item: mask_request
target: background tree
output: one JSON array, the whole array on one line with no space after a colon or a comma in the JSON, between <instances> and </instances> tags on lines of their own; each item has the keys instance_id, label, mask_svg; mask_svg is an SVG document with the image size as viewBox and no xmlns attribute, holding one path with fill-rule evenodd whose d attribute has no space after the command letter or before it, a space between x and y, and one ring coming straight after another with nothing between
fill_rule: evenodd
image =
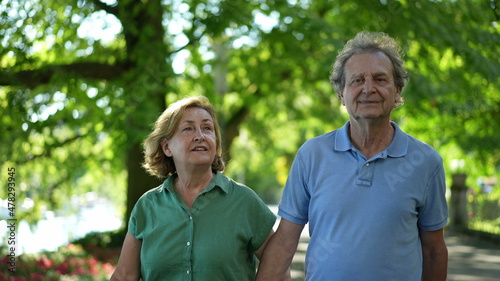
<instances>
[{"instance_id":1,"label":"background tree","mask_svg":"<svg viewBox=\"0 0 500 281\"><path fill-rule=\"evenodd\" d=\"M469 172L495 175L500 158L499 139L499 44L498 10L496 1L348 1L235 1L123 0L119 1L77 0L63 2L50 0L36 0L2 2L0 24L0 91L2 118L1 150L3 170L9 165L18 167L23 194L56 210L70 194L94 190L123 202L127 188L127 217L138 196L159 182L145 174L140 165L142 159L141 144L158 114L170 103L183 96L201 94L208 96L217 107L224 134L224 146L229 163L227 173L251 186L269 201L276 201L297 148L307 139L342 126L348 118L328 82L328 75L335 56L346 41L361 30L383 31L398 39L406 53L407 65L411 72L410 84L405 91L406 105L396 111L394 118L405 130L436 147L443 155L447 164L454 158L467 158Z\"/></svg>"}]
</instances>

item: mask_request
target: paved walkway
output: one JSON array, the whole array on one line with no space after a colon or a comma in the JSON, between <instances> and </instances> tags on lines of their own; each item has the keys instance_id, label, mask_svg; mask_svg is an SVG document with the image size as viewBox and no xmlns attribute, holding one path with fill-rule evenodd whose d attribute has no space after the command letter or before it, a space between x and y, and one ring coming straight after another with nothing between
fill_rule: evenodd
<instances>
[{"instance_id":1,"label":"paved walkway","mask_svg":"<svg viewBox=\"0 0 500 281\"><path fill-rule=\"evenodd\" d=\"M500 245L486 242L475 238L471 238L464 236L450 236L446 238L449 253L448 276L448 281L487 281L500 280Z\"/></svg>"},{"instance_id":2,"label":"paved walkway","mask_svg":"<svg viewBox=\"0 0 500 281\"><path fill-rule=\"evenodd\" d=\"M447 236L446 239L449 254L448 275L448 281L500 281L500 245L490 243L473 238L462 236ZM305 253L308 243L308 238L303 235L291 266L293 281L304 281L304 267Z\"/></svg>"}]
</instances>

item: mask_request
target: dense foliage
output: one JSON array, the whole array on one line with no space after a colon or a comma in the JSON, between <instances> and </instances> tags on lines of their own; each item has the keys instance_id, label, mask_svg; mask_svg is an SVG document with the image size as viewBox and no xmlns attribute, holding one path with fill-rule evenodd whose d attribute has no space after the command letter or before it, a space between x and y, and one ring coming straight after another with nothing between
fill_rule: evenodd
<instances>
[{"instance_id":1,"label":"dense foliage","mask_svg":"<svg viewBox=\"0 0 500 281\"><path fill-rule=\"evenodd\" d=\"M459 170L470 174L469 184L474 186L477 176L497 176L500 162L500 95L500 35L498 2L491 0L457 1L348 1L256 0L234 1L177 0L121 1L79 0L62 1L46 0L1 1L0 12L0 111L1 170L5 175L8 167L17 167L18 203L28 196L37 202L24 217L31 221L40 218L43 208L59 209L71 194L96 191L115 200L120 207L128 197L127 212L142 193L158 183L140 168L142 142L158 114L171 102L183 96L202 94L208 96L217 107L224 134L224 145L229 162L227 174L255 189L268 201L276 201L297 148L307 139L342 126L348 118L327 80L335 55L345 42L361 30L387 32L401 43L411 75L410 83L404 94L406 104L394 112L394 119L409 133L433 145L442 154L449 173ZM452 166L454 159L463 159L466 165ZM2 174L0 182L5 187L6 179ZM5 197L5 190L0 190L0 197Z\"/></svg>"}]
</instances>

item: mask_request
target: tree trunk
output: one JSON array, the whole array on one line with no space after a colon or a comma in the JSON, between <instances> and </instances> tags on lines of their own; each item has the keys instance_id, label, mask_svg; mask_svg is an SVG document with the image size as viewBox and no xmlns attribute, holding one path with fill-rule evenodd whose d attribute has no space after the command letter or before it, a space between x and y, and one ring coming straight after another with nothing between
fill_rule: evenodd
<instances>
[{"instance_id":1,"label":"tree trunk","mask_svg":"<svg viewBox=\"0 0 500 281\"><path fill-rule=\"evenodd\" d=\"M144 160L143 153L142 145L139 143L130 146L127 152L127 169L128 173L127 186L127 197L125 223L127 227L132 209L139 198L147 191L161 184L161 182L159 179L148 174L141 166Z\"/></svg>"},{"instance_id":2,"label":"tree trunk","mask_svg":"<svg viewBox=\"0 0 500 281\"><path fill-rule=\"evenodd\" d=\"M169 56L164 40L165 31L162 23L164 10L160 0L144 1L140 2L128 0L118 2L118 14L124 28L124 36L126 41L127 59L134 67L123 76L126 102L127 105L135 109L128 114L126 122L127 126L126 133L129 144L126 150L126 163L128 175L127 182L127 198L125 220L127 226L133 208L138 199L148 190L157 186L161 183L158 179L148 174L142 167L144 160L142 142L150 132L150 126L165 108L165 96L167 92L167 80L173 73L169 65L164 60Z\"/></svg>"}]
</instances>

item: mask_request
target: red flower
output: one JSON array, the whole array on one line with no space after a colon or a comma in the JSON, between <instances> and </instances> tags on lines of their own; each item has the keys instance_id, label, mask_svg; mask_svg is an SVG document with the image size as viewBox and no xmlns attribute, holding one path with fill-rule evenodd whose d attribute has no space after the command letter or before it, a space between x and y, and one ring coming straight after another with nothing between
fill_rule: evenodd
<instances>
[{"instance_id":1,"label":"red flower","mask_svg":"<svg viewBox=\"0 0 500 281\"><path fill-rule=\"evenodd\" d=\"M30 276L30 280L33 281L38 281L43 279L44 275L42 273L38 272L34 273L31 273Z\"/></svg>"},{"instance_id":2,"label":"red flower","mask_svg":"<svg viewBox=\"0 0 500 281\"><path fill-rule=\"evenodd\" d=\"M46 257L44 254L38 261L37 263L39 268L42 270L46 270L53 266L54 264L54 262Z\"/></svg>"},{"instance_id":3,"label":"red flower","mask_svg":"<svg viewBox=\"0 0 500 281\"><path fill-rule=\"evenodd\" d=\"M87 261L88 267L89 265L90 273L93 276L97 276L99 275L98 262L97 260L93 258L89 258Z\"/></svg>"},{"instance_id":4,"label":"red flower","mask_svg":"<svg viewBox=\"0 0 500 281\"><path fill-rule=\"evenodd\" d=\"M58 274L62 275L70 273L69 272L69 264L68 266L67 262L65 262L61 264L57 267L57 270Z\"/></svg>"},{"instance_id":5,"label":"red flower","mask_svg":"<svg viewBox=\"0 0 500 281\"><path fill-rule=\"evenodd\" d=\"M114 272L115 268L114 266L109 263L104 263L102 267L104 272L107 274L105 275L110 275Z\"/></svg>"}]
</instances>

